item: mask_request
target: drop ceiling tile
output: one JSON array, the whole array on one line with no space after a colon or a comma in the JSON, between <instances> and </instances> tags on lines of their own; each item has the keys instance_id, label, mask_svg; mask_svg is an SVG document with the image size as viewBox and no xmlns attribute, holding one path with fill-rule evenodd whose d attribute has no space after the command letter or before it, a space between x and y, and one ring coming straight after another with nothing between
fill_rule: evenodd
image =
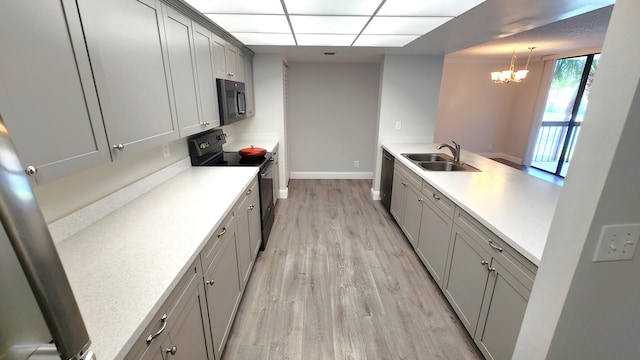
<instances>
[{"instance_id":1,"label":"drop ceiling tile","mask_svg":"<svg viewBox=\"0 0 640 360\"><path fill-rule=\"evenodd\" d=\"M222 28L231 33L237 32L250 33L264 32L271 33L290 33L291 31L285 15L241 15L219 14L204 14L208 17Z\"/></svg>"},{"instance_id":2,"label":"drop ceiling tile","mask_svg":"<svg viewBox=\"0 0 640 360\"><path fill-rule=\"evenodd\" d=\"M303 46L350 46L353 41L357 35L331 34L302 34L296 33L296 38L298 45Z\"/></svg>"},{"instance_id":3,"label":"drop ceiling tile","mask_svg":"<svg viewBox=\"0 0 640 360\"><path fill-rule=\"evenodd\" d=\"M244 14L248 13L253 14L284 14L283 8L279 0L254 0L232 1L210 0L184 0L198 10L203 13L232 14Z\"/></svg>"},{"instance_id":4,"label":"drop ceiling tile","mask_svg":"<svg viewBox=\"0 0 640 360\"><path fill-rule=\"evenodd\" d=\"M291 24L295 33L316 34L358 34L367 22L370 17L364 16L310 16L290 15Z\"/></svg>"},{"instance_id":5,"label":"drop ceiling tile","mask_svg":"<svg viewBox=\"0 0 640 360\"><path fill-rule=\"evenodd\" d=\"M433 30L434 29L452 19L452 17L389 17L375 16L363 31L363 34L390 35L390 34L405 35L422 35Z\"/></svg>"},{"instance_id":6,"label":"drop ceiling tile","mask_svg":"<svg viewBox=\"0 0 640 360\"><path fill-rule=\"evenodd\" d=\"M387 0L380 10L376 15L393 16L457 16L485 1L483 0L428 1L406 0Z\"/></svg>"},{"instance_id":7,"label":"drop ceiling tile","mask_svg":"<svg viewBox=\"0 0 640 360\"><path fill-rule=\"evenodd\" d=\"M289 14L325 15L362 15L371 16L383 0L326 0L322 1L314 0L284 0Z\"/></svg>"},{"instance_id":8,"label":"drop ceiling tile","mask_svg":"<svg viewBox=\"0 0 640 360\"><path fill-rule=\"evenodd\" d=\"M365 34L359 36L353 46L370 47L401 47L420 37L420 35L363 35Z\"/></svg>"},{"instance_id":9,"label":"drop ceiling tile","mask_svg":"<svg viewBox=\"0 0 640 360\"><path fill-rule=\"evenodd\" d=\"M236 38L246 45L259 45L282 46L294 46L295 42L292 34L259 33L232 33Z\"/></svg>"}]
</instances>

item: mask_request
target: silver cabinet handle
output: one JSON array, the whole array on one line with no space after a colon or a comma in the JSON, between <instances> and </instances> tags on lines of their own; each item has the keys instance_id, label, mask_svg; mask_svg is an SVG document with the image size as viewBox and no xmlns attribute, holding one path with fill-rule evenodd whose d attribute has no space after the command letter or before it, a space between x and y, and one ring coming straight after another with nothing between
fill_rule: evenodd
<instances>
[{"instance_id":1,"label":"silver cabinet handle","mask_svg":"<svg viewBox=\"0 0 640 360\"><path fill-rule=\"evenodd\" d=\"M248 195L252 193L252 189L249 189L246 193L246 195Z\"/></svg>"},{"instance_id":2,"label":"silver cabinet handle","mask_svg":"<svg viewBox=\"0 0 640 360\"><path fill-rule=\"evenodd\" d=\"M490 263L488 261L482 260L481 261L481 265L487 265Z\"/></svg>"},{"instance_id":3,"label":"silver cabinet handle","mask_svg":"<svg viewBox=\"0 0 640 360\"><path fill-rule=\"evenodd\" d=\"M216 282L212 279L213 280L209 280L205 281L205 284L210 285L214 285L215 283Z\"/></svg>"},{"instance_id":4,"label":"silver cabinet handle","mask_svg":"<svg viewBox=\"0 0 640 360\"><path fill-rule=\"evenodd\" d=\"M489 267L486 269L490 272L495 272L496 270L497 269L493 267Z\"/></svg>"},{"instance_id":5,"label":"silver cabinet handle","mask_svg":"<svg viewBox=\"0 0 640 360\"><path fill-rule=\"evenodd\" d=\"M254 204L250 204L248 208L248 210L254 210L255 206Z\"/></svg>"},{"instance_id":6,"label":"silver cabinet handle","mask_svg":"<svg viewBox=\"0 0 640 360\"><path fill-rule=\"evenodd\" d=\"M434 199L439 201L440 199L441 201L441 198L435 194L432 194L432 196Z\"/></svg>"},{"instance_id":7,"label":"silver cabinet handle","mask_svg":"<svg viewBox=\"0 0 640 360\"><path fill-rule=\"evenodd\" d=\"M27 168L26 166L25 172L28 176L32 176L32 177L36 175L38 171L36 167L34 166L28 166Z\"/></svg>"},{"instance_id":8,"label":"silver cabinet handle","mask_svg":"<svg viewBox=\"0 0 640 360\"><path fill-rule=\"evenodd\" d=\"M227 75L232 77L235 75L232 73L227 73Z\"/></svg>"},{"instance_id":9,"label":"silver cabinet handle","mask_svg":"<svg viewBox=\"0 0 640 360\"><path fill-rule=\"evenodd\" d=\"M172 348L167 348L166 347L165 352L169 354L174 355L177 353L177 347L175 346L170 347Z\"/></svg>"},{"instance_id":10,"label":"silver cabinet handle","mask_svg":"<svg viewBox=\"0 0 640 360\"><path fill-rule=\"evenodd\" d=\"M219 238L225 234L227 230L226 227L223 227L223 228L222 232L218 233L217 236Z\"/></svg>"},{"instance_id":11,"label":"silver cabinet handle","mask_svg":"<svg viewBox=\"0 0 640 360\"><path fill-rule=\"evenodd\" d=\"M155 338L161 334L165 329L167 325L167 316L168 315L164 314L161 319L162 326L161 327L155 334L149 335L147 339L146 340L147 344L148 344Z\"/></svg>"},{"instance_id":12,"label":"silver cabinet handle","mask_svg":"<svg viewBox=\"0 0 640 360\"><path fill-rule=\"evenodd\" d=\"M118 145L113 145L113 149L122 151L123 149L124 151L125 146L122 144L116 144Z\"/></svg>"},{"instance_id":13,"label":"silver cabinet handle","mask_svg":"<svg viewBox=\"0 0 640 360\"><path fill-rule=\"evenodd\" d=\"M418 197L418 202L421 203L423 202L423 199L419 198Z\"/></svg>"},{"instance_id":14,"label":"silver cabinet handle","mask_svg":"<svg viewBox=\"0 0 640 360\"><path fill-rule=\"evenodd\" d=\"M503 250L503 248L496 245L494 243L490 238L488 241L488 242L491 247L496 250L500 252L504 251Z\"/></svg>"}]
</instances>

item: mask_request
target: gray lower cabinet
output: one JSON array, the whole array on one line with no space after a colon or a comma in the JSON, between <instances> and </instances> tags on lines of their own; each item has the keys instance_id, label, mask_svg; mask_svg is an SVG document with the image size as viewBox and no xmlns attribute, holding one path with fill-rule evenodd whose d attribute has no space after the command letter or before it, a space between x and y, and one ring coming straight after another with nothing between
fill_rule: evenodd
<instances>
[{"instance_id":1,"label":"gray lower cabinet","mask_svg":"<svg viewBox=\"0 0 640 360\"><path fill-rule=\"evenodd\" d=\"M117 159L136 152L174 140L179 137L175 118L172 113L173 99L170 95L171 83L170 71L160 5L159 0L76 0L80 15L103 117L104 124L113 157Z\"/></svg>"},{"instance_id":2,"label":"gray lower cabinet","mask_svg":"<svg viewBox=\"0 0 640 360\"><path fill-rule=\"evenodd\" d=\"M198 259L191 267L189 272L183 277L148 327L144 331L143 335L136 343L125 359L129 360L136 359L148 360L153 359L208 359L213 360L213 348L210 341L211 335L207 320L207 312L201 267Z\"/></svg>"},{"instance_id":3,"label":"gray lower cabinet","mask_svg":"<svg viewBox=\"0 0 640 360\"><path fill-rule=\"evenodd\" d=\"M277 144L272 153L274 171L273 174L273 192L274 210L278 200L280 191L279 168L278 145ZM247 95L247 113L249 113L249 95Z\"/></svg>"},{"instance_id":4,"label":"gray lower cabinet","mask_svg":"<svg viewBox=\"0 0 640 360\"><path fill-rule=\"evenodd\" d=\"M422 180L397 161L394 167L394 177L392 191L391 212L412 245L416 248L418 240L420 228L422 205L423 200L420 189L422 185Z\"/></svg>"},{"instance_id":5,"label":"gray lower cabinet","mask_svg":"<svg viewBox=\"0 0 640 360\"><path fill-rule=\"evenodd\" d=\"M11 135L23 165L36 183L41 184L110 161L110 155L99 106L77 11L65 13L60 1L21 0L0 2L0 113Z\"/></svg>"},{"instance_id":6,"label":"gray lower cabinet","mask_svg":"<svg viewBox=\"0 0 640 360\"><path fill-rule=\"evenodd\" d=\"M238 265L236 224L235 219L225 225L214 234L214 239L210 240L215 242L217 250L210 264L202 264L206 269L204 273L208 311L213 343L214 354L216 359L220 359L223 350L242 294L240 284Z\"/></svg>"},{"instance_id":7,"label":"gray lower cabinet","mask_svg":"<svg viewBox=\"0 0 640 360\"><path fill-rule=\"evenodd\" d=\"M249 278L254 261L257 254L255 245L257 242L259 251L260 231L260 213L258 191L258 183L256 178L246 191L238 206L234 212L237 218L237 245L238 267L242 291L244 289ZM256 219L258 225L257 232L255 227Z\"/></svg>"},{"instance_id":8,"label":"gray lower cabinet","mask_svg":"<svg viewBox=\"0 0 640 360\"><path fill-rule=\"evenodd\" d=\"M505 244L497 237L467 214L457 209L454 218L454 224L449 251L448 270L443 286L445 295L486 358L498 360L511 359L536 272L537 267Z\"/></svg>"},{"instance_id":9,"label":"gray lower cabinet","mask_svg":"<svg viewBox=\"0 0 640 360\"><path fill-rule=\"evenodd\" d=\"M438 285L442 288L446 268L446 264L450 241L453 219L452 219L455 206L450 200L425 182L422 191L423 196L419 236L418 244L416 248L416 252Z\"/></svg>"}]
</instances>

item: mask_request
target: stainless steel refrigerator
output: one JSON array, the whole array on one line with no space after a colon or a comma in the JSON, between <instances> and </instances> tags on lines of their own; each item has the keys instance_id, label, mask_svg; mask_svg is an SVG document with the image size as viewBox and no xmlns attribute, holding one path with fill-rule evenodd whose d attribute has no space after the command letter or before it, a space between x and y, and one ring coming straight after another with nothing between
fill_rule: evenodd
<instances>
[{"instance_id":1,"label":"stainless steel refrigerator","mask_svg":"<svg viewBox=\"0 0 640 360\"><path fill-rule=\"evenodd\" d=\"M43 216L36 200L28 178L19 160L4 122L0 115L0 219L3 227L0 233L0 360L23 360L74 359L95 360L95 355L89 350L90 340L74 296Z\"/></svg>"}]
</instances>

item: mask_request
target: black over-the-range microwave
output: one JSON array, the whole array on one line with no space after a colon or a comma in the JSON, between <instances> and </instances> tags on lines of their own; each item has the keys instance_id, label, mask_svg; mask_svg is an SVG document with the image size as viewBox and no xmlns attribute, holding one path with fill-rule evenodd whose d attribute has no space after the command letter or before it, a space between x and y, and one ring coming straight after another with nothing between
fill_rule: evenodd
<instances>
[{"instance_id":1,"label":"black over-the-range microwave","mask_svg":"<svg viewBox=\"0 0 640 360\"><path fill-rule=\"evenodd\" d=\"M227 125L246 118L247 117L246 108L245 85L244 83L223 79L216 79L219 110L221 125Z\"/></svg>"}]
</instances>

